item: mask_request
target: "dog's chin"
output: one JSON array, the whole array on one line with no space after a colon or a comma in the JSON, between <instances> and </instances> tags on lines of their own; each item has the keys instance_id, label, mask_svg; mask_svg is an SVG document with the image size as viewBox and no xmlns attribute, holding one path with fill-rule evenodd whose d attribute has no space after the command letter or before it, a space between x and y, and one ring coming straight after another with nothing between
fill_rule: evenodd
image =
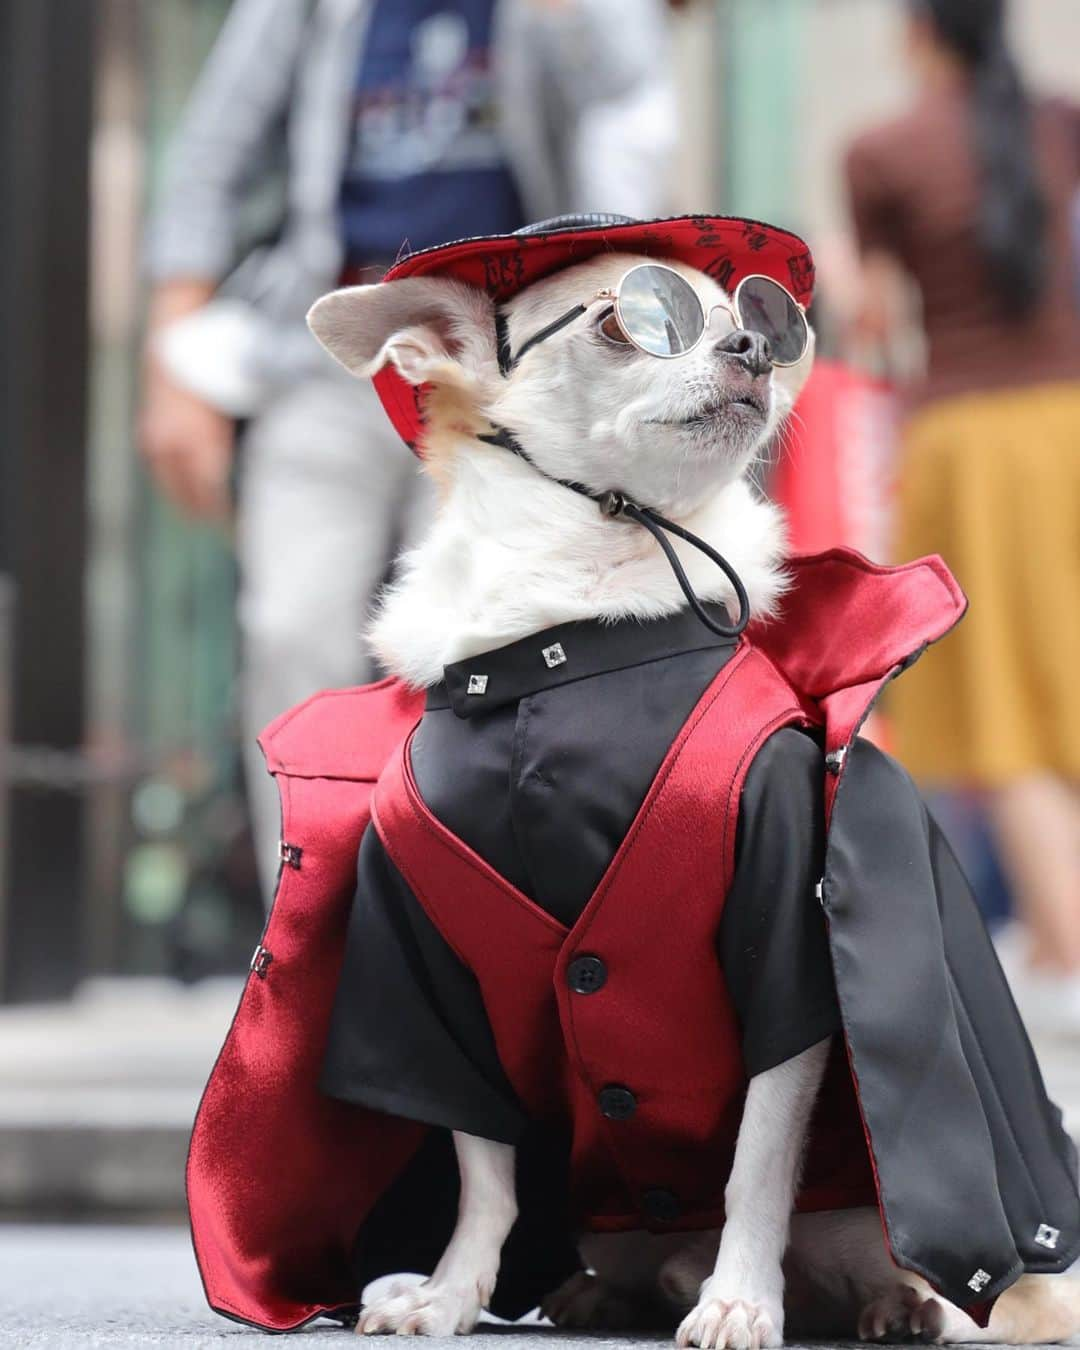
<instances>
[{"instance_id":1,"label":"dog's chin","mask_svg":"<svg viewBox=\"0 0 1080 1350\"><path fill-rule=\"evenodd\" d=\"M770 416L767 400L755 392L743 392L711 400L681 422L672 424L692 432L704 429L715 435L724 433L728 426L762 429Z\"/></svg>"},{"instance_id":2,"label":"dog's chin","mask_svg":"<svg viewBox=\"0 0 1080 1350\"><path fill-rule=\"evenodd\" d=\"M765 433L770 420L771 410L767 401L757 393L742 391L709 400L682 418L657 420L654 424L667 435L675 437L683 451L703 455L722 455L726 458L738 457L755 448Z\"/></svg>"}]
</instances>

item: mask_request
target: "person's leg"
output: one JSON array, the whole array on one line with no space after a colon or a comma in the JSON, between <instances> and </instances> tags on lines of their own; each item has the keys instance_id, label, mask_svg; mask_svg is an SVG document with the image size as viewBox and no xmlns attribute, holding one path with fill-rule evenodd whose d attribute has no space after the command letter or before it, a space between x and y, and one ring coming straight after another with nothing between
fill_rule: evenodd
<instances>
[{"instance_id":1,"label":"person's leg","mask_svg":"<svg viewBox=\"0 0 1080 1350\"><path fill-rule=\"evenodd\" d=\"M279 810L276 788L266 771L254 739L271 719L317 690L363 682L372 677L372 664L362 636L374 592L386 572L404 478L415 473L412 457L395 435L370 385L331 376L301 385L278 398L252 426L245 442L238 529L241 582L239 617L242 646L242 692L246 766L259 871L268 904L276 880Z\"/></svg>"},{"instance_id":2,"label":"person's leg","mask_svg":"<svg viewBox=\"0 0 1080 1350\"><path fill-rule=\"evenodd\" d=\"M906 434L900 518L903 557L940 552L972 601L963 623L897 683L895 705L900 759L923 782L982 788L1020 922L998 937L999 951L1025 1020L1041 1029L1080 1031L1080 808L1075 797L1080 776L1080 709L1073 686L1080 659L1080 549L1080 458L1077 454L1080 389L1061 385L938 403L915 416Z\"/></svg>"},{"instance_id":3,"label":"person's leg","mask_svg":"<svg viewBox=\"0 0 1080 1350\"><path fill-rule=\"evenodd\" d=\"M1001 857L1008 874L1017 907L1029 935L1028 961L1035 969L1080 979L1080 791L1074 786L1051 774L1032 774L993 791L987 801Z\"/></svg>"}]
</instances>

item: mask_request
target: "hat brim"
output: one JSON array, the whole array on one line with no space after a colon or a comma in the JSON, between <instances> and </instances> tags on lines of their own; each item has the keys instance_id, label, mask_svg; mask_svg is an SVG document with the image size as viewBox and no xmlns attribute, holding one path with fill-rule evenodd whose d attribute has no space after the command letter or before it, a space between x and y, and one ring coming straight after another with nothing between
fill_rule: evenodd
<instances>
[{"instance_id":1,"label":"hat brim","mask_svg":"<svg viewBox=\"0 0 1080 1350\"><path fill-rule=\"evenodd\" d=\"M435 276L456 280L485 291L501 304L542 278L604 252L628 252L678 261L705 272L730 292L744 275L763 274L782 284L807 308L812 300L815 272L808 244L794 233L744 218L695 215L632 223L558 228L543 232L471 238L444 244L403 257L385 274L384 283L408 277ZM374 376L374 385L394 426L410 448L419 453L423 423L418 393L389 364Z\"/></svg>"}]
</instances>

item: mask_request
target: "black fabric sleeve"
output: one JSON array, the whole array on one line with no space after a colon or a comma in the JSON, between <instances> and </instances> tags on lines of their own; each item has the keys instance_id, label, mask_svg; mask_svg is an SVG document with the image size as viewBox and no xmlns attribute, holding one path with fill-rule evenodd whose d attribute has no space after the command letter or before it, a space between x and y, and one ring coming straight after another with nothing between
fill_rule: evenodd
<instances>
[{"instance_id":1,"label":"black fabric sleeve","mask_svg":"<svg viewBox=\"0 0 1080 1350\"><path fill-rule=\"evenodd\" d=\"M750 1078L790 1058L838 1030L841 1024L823 911L815 892L825 866L824 759L817 742L799 729L787 728L773 734L758 752L748 772L740 806L735 874L720 923L719 948L727 985L740 1023L744 1064Z\"/></svg>"},{"instance_id":2,"label":"black fabric sleeve","mask_svg":"<svg viewBox=\"0 0 1080 1350\"><path fill-rule=\"evenodd\" d=\"M389 1113L503 1142L516 1143L524 1128L526 1117L503 1070L477 982L442 937L386 853L375 830L370 826L363 837L358 860L358 884L349 923L344 960L332 1014L320 1085L325 1093Z\"/></svg>"}]
</instances>

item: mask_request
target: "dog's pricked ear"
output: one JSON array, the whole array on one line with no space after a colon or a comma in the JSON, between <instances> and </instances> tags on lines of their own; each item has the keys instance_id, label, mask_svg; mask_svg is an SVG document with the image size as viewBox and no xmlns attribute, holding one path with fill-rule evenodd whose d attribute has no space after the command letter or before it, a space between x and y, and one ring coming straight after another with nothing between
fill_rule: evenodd
<instances>
[{"instance_id":1,"label":"dog's pricked ear","mask_svg":"<svg viewBox=\"0 0 1080 1350\"><path fill-rule=\"evenodd\" d=\"M424 384L449 362L473 365L495 360L494 307L489 297L472 287L440 278L405 278L400 280L338 290L322 297L310 310L306 319L315 337L340 364L357 376L371 376L390 361L412 385Z\"/></svg>"}]
</instances>

